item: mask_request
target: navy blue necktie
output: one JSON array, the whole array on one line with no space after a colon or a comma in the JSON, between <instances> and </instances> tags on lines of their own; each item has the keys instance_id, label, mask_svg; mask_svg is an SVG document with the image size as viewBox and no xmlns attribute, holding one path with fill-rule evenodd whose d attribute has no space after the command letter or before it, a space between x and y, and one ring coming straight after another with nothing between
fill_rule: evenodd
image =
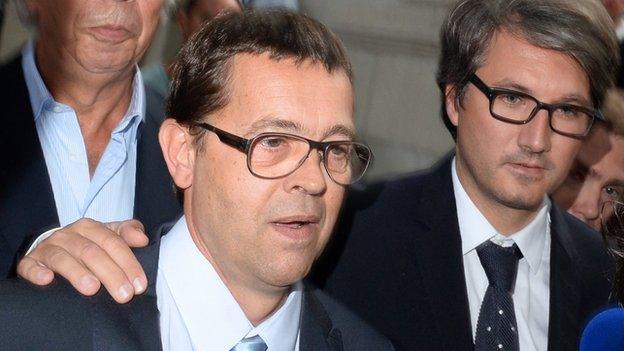
<instances>
[{"instance_id":1,"label":"navy blue necktie","mask_svg":"<svg viewBox=\"0 0 624 351\"><path fill-rule=\"evenodd\" d=\"M518 260L523 257L516 244L506 248L498 245L488 240L477 248L478 255L489 281L489 285L487 289L480 309L475 340L475 351L498 350L506 350L519 351L519 341L512 294L517 272Z\"/></svg>"}]
</instances>

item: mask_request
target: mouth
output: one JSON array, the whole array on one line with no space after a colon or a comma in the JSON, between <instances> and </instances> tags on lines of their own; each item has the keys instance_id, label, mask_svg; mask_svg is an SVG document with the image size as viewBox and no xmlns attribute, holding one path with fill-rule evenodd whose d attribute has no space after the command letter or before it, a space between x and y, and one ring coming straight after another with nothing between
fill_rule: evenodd
<instances>
[{"instance_id":1,"label":"mouth","mask_svg":"<svg viewBox=\"0 0 624 351\"><path fill-rule=\"evenodd\" d=\"M298 215L294 216L284 217L270 223L275 231L290 239L300 241L306 241L311 239L318 229L320 220L318 216L312 215Z\"/></svg>"},{"instance_id":2,"label":"mouth","mask_svg":"<svg viewBox=\"0 0 624 351\"><path fill-rule=\"evenodd\" d=\"M542 165L538 163L526 162L520 162L518 163L510 163L508 164L514 173L524 177L538 179L543 177L545 172L546 172L546 168Z\"/></svg>"},{"instance_id":3,"label":"mouth","mask_svg":"<svg viewBox=\"0 0 624 351\"><path fill-rule=\"evenodd\" d=\"M114 25L101 25L103 26L92 27L88 29L96 39L103 42L116 43L120 43L125 41L132 37L133 33L126 28L122 26Z\"/></svg>"}]
</instances>

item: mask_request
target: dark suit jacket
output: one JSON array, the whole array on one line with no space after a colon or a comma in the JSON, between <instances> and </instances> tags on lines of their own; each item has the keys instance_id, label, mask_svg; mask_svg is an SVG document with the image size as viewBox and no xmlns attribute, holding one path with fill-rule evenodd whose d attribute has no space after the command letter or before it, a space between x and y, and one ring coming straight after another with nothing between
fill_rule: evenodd
<instances>
[{"instance_id":1,"label":"dark suit jacket","mask_svg":"<svg viewBox=\"0 0 624 351\"><path fill-rule=\"evenodd\" d=\"M51 184L40 142L38 138L20 56L0 68L0 103L3 107L0 113L0 178L0 278L13 275L16 258L28 243L30 237L40 234L44 231L59 226L59 222ZM181 211L175 196L173 185L166 167L158 141L157 134L161 123L164 118L164 102L156 97L153 91L146 89L146 117L139 127L138 140L134 217L142 221L148 230L160 223L174 219Z\"/></svg>"},{"instance_id":2,"label":"dark suit jacket","mask_svg":"<svg viewBox=\"0 0 624 351\"><path fill-rule=\"evenodd\" d=\"M350 194L334 240L314 274L318 284L325 282L325 289L391 339L398 350L472 350L473 343L459 229L451 175L451 159L447 160L429 172L374 185L363 191L355 191ZM594 311L608 302L610 287L607 277L611 275L612 263L598 234L554 205L551 212L551 248L549 343L549 350L576 350L580 332Z\"/></svg>"},{"instance_id":3,"label":"dark suit jacket","mask_svg":"<svg viewBox=\"0 0 624 351\"><path fill-rule=\"evenodd\" d=\"M91 299L79 295L66 281L60 280L45 288L39 288L23 281L7 280L0 282L0 350L61 350L65 351L100 350L123 351L140 350L156 351L161 349L159 318L157 307L156 287L159 247L158 237L149 247L135 251L150 281L147 294L135 298L128 304L118 305L104 290ZM376 351L393 350L391 343L334 300L307 284L303 297L300 336L300 351Z\"/></svg>"}]
</instances>

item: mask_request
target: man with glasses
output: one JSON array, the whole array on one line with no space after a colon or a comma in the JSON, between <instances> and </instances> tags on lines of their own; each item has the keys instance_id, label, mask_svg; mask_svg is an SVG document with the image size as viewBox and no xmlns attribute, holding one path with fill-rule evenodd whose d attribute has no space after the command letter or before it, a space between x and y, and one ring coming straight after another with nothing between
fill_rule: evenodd
<instances>
[{"instance_id":1,"label":"man with glasses","mask_svg":"<svg viewBox=\"0 0 624 351\"><path fill-rule=\"evenodd\" d=\"M361 314L403 350L577 350L580 332L589 318L609 300L612 265L599 235L551 202L549 195L565 178L584 137L602 117L599 111L607 88L612 85L618 60L617 44L609 18L601 3L589 0L564 1L538 0L499 1L495 0L461 0L451 10L442 28L442 49L437 78L441 93L443 119L456 142L454 154L426 173L374 185L365 190L351 192L330 254L316 273L326 290Z\"/></svg>"},{"instance_id":2,"label":"man with glasses","mask_svg":"<svg viewBox=\"0 0 624 351\"><path fill-rule=\"evenodd\" d=\"M352 68L340 41L321 24L306 16L283 11L231 13L209 22L180 52L175 65L167 117L158 133L166 164L182 198L184 215L158 239L137 253L151 284L146 294L137 297L127 305L119 305L104 292L90 299L80 295L64 280L43 290L21 282L0 282L0 335L3 349L20 350L158 350L287 351L392 350L390 343L332 299L302 282L316 257L321 253L334 227L347 185L361 178L371 159L369 147L357 141L353 117Z\"/></svg>"}]
</instances>

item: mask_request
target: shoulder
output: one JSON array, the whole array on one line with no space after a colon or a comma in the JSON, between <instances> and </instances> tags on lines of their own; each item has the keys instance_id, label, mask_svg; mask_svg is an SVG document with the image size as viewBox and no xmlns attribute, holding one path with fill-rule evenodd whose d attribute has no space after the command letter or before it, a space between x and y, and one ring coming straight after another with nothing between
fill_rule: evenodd
<instances>
[{"instance_id":1,"label":"shoulder","mask_svg":"<svg viewBox=\"0 0 624 351\"><path fill-rule=\"evenodd\" d=\"M5 280L0 282L0 336L4 349L31 349L44 348L51 350L76 349L76 350L89 349L91 345L92 323L89 313L90 299L79 295L66 281L58 280L46 287L38 287L26 282L17 280Z\"/></svg>"},{"instance_id":2,"label":"shoulder","mask_svg":"<svg viewBox=\"0 0 624 351\"><path fill-rule=\"evenodd\" d=\"M166 97L159 93L152 87L146 84L145 83L143 87L145 92L145 101L146 121L148 125L152 125L159 128L165 117L166 101Z\"/></svg>"},{"instance_id":3,"label":"shoulder","mask_svg":"<svg viewBox=\"0 0 624 351\"><path fill-rule=\"evenodd\" d=\"M587 264L600 263L606 263L611 264L606 244L602 235L578 219L561 209L554 203L551 212L552 216L551 220L555 230L557 230L560 239L564 245L575 251L569 253Z\"/></svg>"},{"instance_id":4,"label":"shoulder","mask_svg":"<svg viewBox=\"0 0 624 351\"><path fill-rule=\"evenodd\" d=\"M584 286L590 290L604 290L608 291L610 288L610 282L614 273L615 263L611 254L609 253L607 245L601 234L594 230L584 223L553 204L551 212L552 229L556 232L556 239L558 243L552 242L554 244L562 246L574 264L577 276L584 282Z\"/></svg>"},{"instance_id":5,"label":"shoulder","mask_svg":"<svg viewBox=\"0 0 624 351\"><path fill-rule=\"evenodd\" d=\"M397 202L402 198L411 198L416 195L421 191L423 183L427 181L429 173L423 172L415 172L391 179L366 184L362 184L349 190L346 205L354 210L362 210L372 208L380 208Z\"/></svg>"},{"instance_id":6,"label":"shoulder","mask_svg":"<svg viewBox=\"0 0 624 351\"><path fill-rule=\"evenodd\" d=\"M17 106L20 108L30 108L28 92L21 62L21 55L18 55L7 62L0 65L0 99L11 103L9 109L12 115L16 107L15 104L24 104L28 102L28 106ZM16 116L6 116L13 118ZM4 114L0 114L1 117Z\"/></svg>"},{"instance_id":7,"label":"shoulder","mask_svg":"<svg viewBox=\"0 0 624 351\"><path fill-rule=\"evenodd\" d=\"M394 350L390 341L353 313L345 306L320 290L312 289L309 293L314 295L324 308L332 322L333 327L340 330L344 348L346 350Z\"/></svg>"}]
</instances>

